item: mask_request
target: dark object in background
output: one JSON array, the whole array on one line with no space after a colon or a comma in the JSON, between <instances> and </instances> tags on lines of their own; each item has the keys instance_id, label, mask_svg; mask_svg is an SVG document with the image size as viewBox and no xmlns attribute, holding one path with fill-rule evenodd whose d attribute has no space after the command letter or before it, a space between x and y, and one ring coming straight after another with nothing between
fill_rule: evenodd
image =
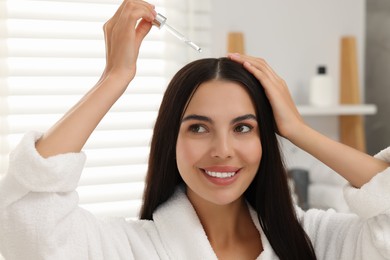
<instances>
[{"instance_id":1,"label":"dark object in background","mask_svg":"<svg viewBox=\"0 0 390 260\"><path fill-rule=\"evenodd\" d=\"M292 169L288 170L288 174L290 178L294 181L295 188L295 192L298 198L298 204L303 210L307 210L309 208L308 201L308 192L309 178L309 174L307 170L303 169L295 168L297 169Z\"/></svg>"}]
</instances>

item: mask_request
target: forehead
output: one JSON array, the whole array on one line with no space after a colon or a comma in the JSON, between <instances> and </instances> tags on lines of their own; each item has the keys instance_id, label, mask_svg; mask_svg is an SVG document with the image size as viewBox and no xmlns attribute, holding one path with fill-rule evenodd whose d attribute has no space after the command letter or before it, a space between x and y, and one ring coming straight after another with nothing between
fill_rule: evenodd
<instances>
[{"instance_id":1,"label":"forehead","mask_svg":"<svg viewBox=\"0 0 390 260\"><path fill-rule=\"evenodd\" d=\"M223 113L233 115L239 115L251 113L251 114L255 114L255 108L252 100L244 86L236 82L223 80L212 80L203 83L199 86L192 97L184 114L203 114L205 115Z\"/></svg>"}]
</instances>

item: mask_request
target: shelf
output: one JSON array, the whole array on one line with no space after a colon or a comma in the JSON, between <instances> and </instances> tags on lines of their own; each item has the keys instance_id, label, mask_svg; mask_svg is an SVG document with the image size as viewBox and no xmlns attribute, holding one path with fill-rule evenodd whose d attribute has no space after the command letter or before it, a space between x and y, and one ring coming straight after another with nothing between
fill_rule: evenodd
<instances>
[{"instance_id":1,"label":"shelf","mask_svg":"<svg viewBox=\"0 0 390 260\"><path fill-rule=\"evenodd\" d=\"M328 107L324 107L305 105L298 105L298 110L302 116L328 116L351 115L371 115L376 114L377 110L376 105L370 104L365 104L363 105L339 105Z\"/></svg>"}]
</instances>

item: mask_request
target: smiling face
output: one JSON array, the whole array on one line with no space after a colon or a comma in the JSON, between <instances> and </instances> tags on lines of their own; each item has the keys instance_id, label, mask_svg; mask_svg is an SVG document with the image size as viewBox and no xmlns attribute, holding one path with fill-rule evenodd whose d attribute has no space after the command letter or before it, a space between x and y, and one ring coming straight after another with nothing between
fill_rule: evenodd
<instances>
[{"instance_id":1,"label":"smiling face","mask_svg":"<svg viewBox=\"0 0 390 260\"><path fill-rule=\"evenodd\" d=\"M176 161L180 174L187 186L187 194L192 203L200 200L219 205L226 205L233 202L242 197L244 192L249 186L255 176L261 160L262 150L259 133L259 128L256 118L255 108L249 95L242 86L234 82L219 80L213 80L201 84L195 92L184 113L180 127L176 148Z\"/></svg>"}]
</instances>

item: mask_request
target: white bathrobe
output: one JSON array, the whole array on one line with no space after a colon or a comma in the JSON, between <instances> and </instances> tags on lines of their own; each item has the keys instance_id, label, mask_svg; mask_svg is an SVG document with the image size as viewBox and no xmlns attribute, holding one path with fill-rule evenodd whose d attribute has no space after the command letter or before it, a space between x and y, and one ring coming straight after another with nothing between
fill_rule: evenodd
<instances>
[{"instance_id":1,"label":"white bathrobe","mask_svg":"<svg viewBox=\"0 0 390 260\"><path fill-rule=\"evenodd\" d=\"M42 134L32 132L26 135L10 156L9 172L0 182L0 250L7 260L25 260L53 259L57 260L98 259L114 260L119 259L197 259L217 259L198 218L192 206L186 196L183 188L179 187L175 193L169 200L156 210L153 216L154 221L126 221L122 219L99 220L90 213L78 206L78 196L75 190L85 162L85 155L81 153L64 154L45 159L38 155L34 143ZM318 259L338 259L365 260L390 259L390 168L380 173L359 190L347 185L345 189L346 200L355 214L339 214L332 210L324 211L314 209L304 212L297 207L297 212L303 226L312 241ZM256 212L251 208L251 216L261 236L264 250L257 259L265 260L278 259L260 227ZM390 148L376 155L381 159L390 161Z\"/></svg>"}]
</instances>

